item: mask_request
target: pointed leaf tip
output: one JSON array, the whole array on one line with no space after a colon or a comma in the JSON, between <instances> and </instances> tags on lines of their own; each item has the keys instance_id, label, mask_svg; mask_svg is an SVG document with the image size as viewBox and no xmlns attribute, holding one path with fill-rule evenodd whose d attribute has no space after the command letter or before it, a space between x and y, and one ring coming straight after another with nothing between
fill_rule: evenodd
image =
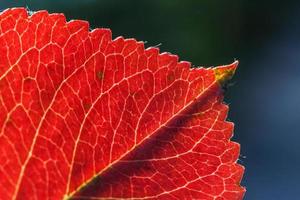
<instances>
[{"instance_id":1,"label":"pointed leaf tip","mask_svg":"<svg viewBox=\"0 0 300 200\"><path fill-rule=\"evenodd\" d=\"M232 78L235 73L237 67L239 62L237 61L235 61L235 62L229 65L222 66L214 68L215 78L217 82L221 85L223 85Z\"/></svg>"}]
</instances>

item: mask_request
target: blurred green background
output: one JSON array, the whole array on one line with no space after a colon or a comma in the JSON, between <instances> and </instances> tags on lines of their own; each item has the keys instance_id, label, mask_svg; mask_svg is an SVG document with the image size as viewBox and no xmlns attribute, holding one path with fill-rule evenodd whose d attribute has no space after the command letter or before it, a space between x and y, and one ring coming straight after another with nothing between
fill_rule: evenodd
<instances>
[{"instance_id":1,"label":"blurred green background","mask_svg":"<svg viewBox=\"0 0 300 200\"><path fill-rule=\"evenodd\" d=\"M232 106L228 118L236 123L234 140L241 143L241 154L240 161L246 168L242 184L247 188L245 200L263 200L272 199L280 200L299 199L300 195L300 71L300 1L229 0L225 1L215 0L129 0L68 0L60 1L56 0L32 1L0 1L0 9L17 6L27 7L33 11L43 9L53 12L64 12L68 19L84 19L90 22L91 28L106 27L112 29L114 38L121 35L127 38L133 37L143 41L147 41L146 46L160 45L161 51L167 51L179 55L181 59L190 61L196 66L213 66L230 63L236 59L240 61L239 69L233 81L234 85L230 87L226 95L226 102Z\"/></svg>"}]
</instances>

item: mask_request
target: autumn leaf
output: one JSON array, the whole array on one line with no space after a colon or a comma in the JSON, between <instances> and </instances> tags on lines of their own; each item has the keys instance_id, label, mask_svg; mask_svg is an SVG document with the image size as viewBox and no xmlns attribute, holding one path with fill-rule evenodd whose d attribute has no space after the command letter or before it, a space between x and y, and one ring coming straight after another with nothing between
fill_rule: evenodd
<instances>
[{"instance_id":1,"label":"autumn leaf","mask_svg":"<svg viewBox=\"0 0 300 200\"><path fill-rule=\"evenodd\" d=\"M243 172L243 167L237 164L239 153L239 145L231 141L233 124L225 121L228 109L222 102L223 95L222 84L230 79L236 69L237 63L213 68L190 68L190 62L178 61L178 57L169 53L160 54L157 48L144 49L144 44L133 39L126 39L119 37L113 40L109 29L95 29L90 32L88 22L77 20L67 22L63 14L48 14L45 10L29 14L24 7L4 10L0 15L0 188L0 199L136 199L182 199L229 200L242 199L245 189L239 185Z\"/></svg>"}]
</instances>

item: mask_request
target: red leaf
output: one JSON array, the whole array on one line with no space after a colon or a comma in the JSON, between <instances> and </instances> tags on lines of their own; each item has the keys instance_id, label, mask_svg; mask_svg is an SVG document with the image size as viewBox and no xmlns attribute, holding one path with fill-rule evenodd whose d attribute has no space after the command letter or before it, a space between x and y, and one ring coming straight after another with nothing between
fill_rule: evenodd
<instances>
[{"instance_id":1,"label":"red leaf","mask_svg":"<svg viewBox=\"0 0 300 200\"><path fill-rule=\"evenodd\" d=\"M239 184L244 168L236 163L239 155L239 145L230 141L234 124L225 121L228 107L222 103L222 96L221 84L232 77L238 62L216 68L198 68L190 69L190 62L178 62L178 57L167 53L160 54L157 48L144 49L144 44L133 39L124 39L120 36L112 41L110 29L96 29L90 32L88 22L76 20L67 22L62 14L48 14L45 10L30 14L23 8L5 10L0 15L0 153L0 199L61 199L65 198L88 199L242 199L245 190Z\"/></svg>"}]
</instances>

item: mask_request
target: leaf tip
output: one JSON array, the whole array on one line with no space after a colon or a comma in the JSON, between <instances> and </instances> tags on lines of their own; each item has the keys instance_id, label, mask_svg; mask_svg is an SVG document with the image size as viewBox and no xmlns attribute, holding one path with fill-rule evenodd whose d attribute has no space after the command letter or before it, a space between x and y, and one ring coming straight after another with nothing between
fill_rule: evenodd
<instances>
[{"instance_id":1,"label":"leaf tip","mask_svg":"<svg viewBox=\"0 0 300 200\"><path fill-rule=\"evenodd\" d=\"M233 64L217 67L213 69L215 74L215 78L217 82L221 85L223 85L232 78L235 73L237 67L239 62L237 61L236 61L232 63Z\"/></svg>"}]
</instances>

